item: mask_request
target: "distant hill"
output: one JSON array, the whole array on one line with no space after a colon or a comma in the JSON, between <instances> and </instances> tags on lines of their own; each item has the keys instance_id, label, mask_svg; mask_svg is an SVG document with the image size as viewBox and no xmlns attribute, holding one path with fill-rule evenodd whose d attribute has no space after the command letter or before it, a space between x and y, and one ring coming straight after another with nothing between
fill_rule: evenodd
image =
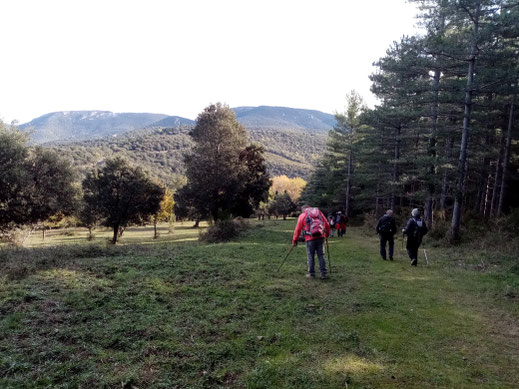
<instances>
[{"instance_id":1,"label":"distant hill","mask_svg":"<svg viewBox=\"0 0 519 389\"><path fill-rule=\"evenodd\" d=\"M42 143L60 141L79 141L117 135L133 130L145 127L155 122L168 118L168 116L163 114L139 113L115 113L107 111L64 111L46 114L31 121L31 122L20 125L20 129L31 132L31 140L36 143Z\"/></svg>"},{"instance_id":2,"label":"distant hill","mask_svg":"<svg viewBox=\"0 0 519 389\"><path fill-rule=\"evenodd\" d=\"M31 138L33 142L47 145L56 149L81 171L85 172L107 158L120 155L141 166L154 176L172 187L179 187L184 179L183 155L191 149L192 141L188 134L195 122L181 117L144 113L115 113L104 111L70 111L47 114L21 126L25 130L32 129ZM238 121L247 128L250 141L262 145L266 150L265 155L269 171L272 176L284 174L290 177L300 177L307 178L318 158L324 150L328 130L332 128L335 122L335 116L318 111L278 107L234 107Z\"/></svg>"},{"instance_id":3,"label":"distant hill","mask_svg":"<svg viewBox=\"0 0 519 389\"><path fill-rule=\"evenodd\" d=\"M154 122L146 127L168 128L178 127L183 126L187 126L194 125L195 121L177 116L168 116L158 121Z\"/></svg>"},{"instance_id":4,"label":"distant hill","mask_svg":"<svg viewBox=\"0 0 519 389\"><path fill-rule=\"evenodd\" d=\"M303 129L315 132L321 132L330 130L335 125L335 116L330 114L314 110L298 109L282 107L260 106L258 107L241 107L233 108L236 114L237 120L248 128L280 128Z\"/></svg>"},{"instance_id":5,"label":"distant hill","mask_svg":"<svg viewBox=\"0 0 519 389\"><path fill-rule=\"evenodd\" d=\"M20 126L21 130L30 131L32 142L40 144L54 142L72 142L97 139L109 136L117 136L134 130L146 128L169 128L194 125L194 121L186 118L161 114L141 113L115 113L107 111L64 111L46 114ZM259 106L261 107L240 107L234 108L238 121L250 129L296 129L314 133L326 132L332 128L335 122L334 116L320 111L279 107Z\"/></svg>"}]
</instances>

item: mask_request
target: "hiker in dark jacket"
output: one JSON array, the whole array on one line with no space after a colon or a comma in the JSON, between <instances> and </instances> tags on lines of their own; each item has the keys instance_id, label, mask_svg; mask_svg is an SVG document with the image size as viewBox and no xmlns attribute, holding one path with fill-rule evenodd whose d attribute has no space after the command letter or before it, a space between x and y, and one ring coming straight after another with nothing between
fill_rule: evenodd
<instances>
[{"instance_id":1,"label":"hiker in dark jacket","mask_svg":"<svg viewBox=\"0 0 519 389\"><path fill-rule=\"evenodd\" d=\"M393 261L394 245L394 236L397 230L395 220L393 216L393 212L391 209L386 211L386 214L380 218L377 225L376 230L380 237L380 254L383 260L386 260L386 243L388 243L389 249L389 260Z\"/></svg>"},{"instance_id":2,"label":"hiker in dark jacket","mask_svg":"<svg viewBox=\"0 0 519 389\"><path fill-rule=\"evenodd\" d=\"M418 250L422 242L422 238L428 231L425 221L422 220L420 216L420 210L416 208L412 210L412 216L409 220L405 228L401 231L407 235L407 242L406 246L408 254L411 260L411 266L417 266L417 262Z\"/></svg>"}]
</instances>

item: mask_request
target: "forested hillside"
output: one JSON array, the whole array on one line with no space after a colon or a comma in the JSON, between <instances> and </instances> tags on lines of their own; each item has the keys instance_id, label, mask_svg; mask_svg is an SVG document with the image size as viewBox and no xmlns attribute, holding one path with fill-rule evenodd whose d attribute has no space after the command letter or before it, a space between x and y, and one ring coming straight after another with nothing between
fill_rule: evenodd
<instances>
[{"instance_id":1,"label":"forested hillside","mask_svg":"<svg viewBox=\"0 0 519 389\"><path fill-rule=\"evenodd\" d=\"M183 154L191 148L192 144L189 134L190 127L185 126L174 128L160 128L134 131L118 137L108 137L101 139L50 146L71 161L80 171L85 172L110 157L117 155L127 158L130 162L140 165L153 176L172 187L178 187L183 181ZM311 132L300 129L286 129L282 131L274 128L263 128L248 131L250 141L264 146L266 150L265 154L269 171L272 176L284 174L290 177L307 177L325 144L326 138L326 133Z\"/></svg>"}]
</instances>

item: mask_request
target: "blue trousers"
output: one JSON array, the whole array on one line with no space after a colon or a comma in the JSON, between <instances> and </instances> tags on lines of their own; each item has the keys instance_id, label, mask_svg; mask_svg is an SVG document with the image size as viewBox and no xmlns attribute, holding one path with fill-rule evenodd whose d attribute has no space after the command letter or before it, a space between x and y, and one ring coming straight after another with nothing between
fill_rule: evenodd
<instances>
[{"instance_id":1,"label":"blue trousers","mask_svg":"<svg viewBox=\"0 0 519 389\"><path fill-rule=\"evenodd\" d=\"M326 268L326 264L324 254L324 238L319 238L317 239L310 240L306 242L307 259L308 271L309 274L315 276L315 253L317 253L321 275L322 276L326 276L327 271Z\"/></svg>"}]
</instances>

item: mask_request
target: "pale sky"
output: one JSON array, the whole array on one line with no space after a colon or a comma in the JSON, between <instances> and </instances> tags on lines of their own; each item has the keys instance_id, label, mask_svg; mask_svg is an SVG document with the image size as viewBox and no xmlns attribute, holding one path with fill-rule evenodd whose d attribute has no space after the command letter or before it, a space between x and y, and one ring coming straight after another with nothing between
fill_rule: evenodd
<instances>
[{"instance_id":1,"label":"pale sky","mask_svg":"<svg viewBox=\"0 0 519 389\"><path fill-rule=\"evenodd\" d=\"M368 77L373 71L372 63L382 56L393 41L416 32L416 6L400 0L134 0L0 0L0 34L2 45L2 58L0 62L0 118L6 122L18 120L21 124L48 112L74 110L107 110L115 112L142 112L161 113L194 119L208 104L220 101L233 107L265 105L312 109L330 113L344 110L346 93L355 88L371 106L375 103Z\"/></svg>"}]
</instances>

